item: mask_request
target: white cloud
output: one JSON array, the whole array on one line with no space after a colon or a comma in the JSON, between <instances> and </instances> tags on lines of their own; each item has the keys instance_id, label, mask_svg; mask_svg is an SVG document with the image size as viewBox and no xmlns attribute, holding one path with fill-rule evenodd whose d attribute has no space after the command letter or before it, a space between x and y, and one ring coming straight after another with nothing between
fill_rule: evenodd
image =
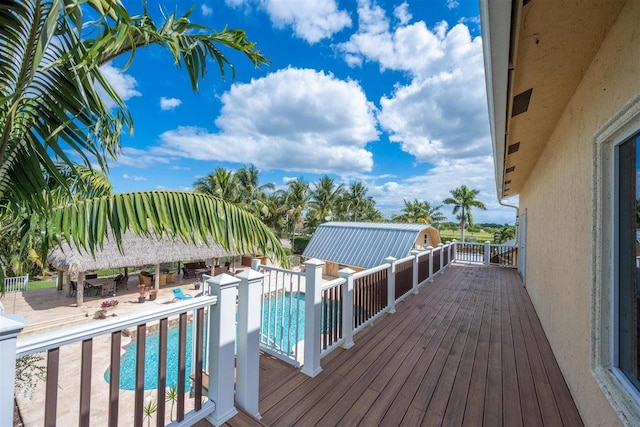
<instances>
[{"instance_id":1,"label":"white cloud","mask_svg":"<svg viewBox=\"0 0 640 427\"><path fill-rule=\"evenodd\" d=\"M174 109L181 105L182 101L179 99L175 98L171 98L161 97L160 102L160 106L163 111L173 110Z\"/></svg>"},{"instance_id":2,"label":"white cloud","mask_svg":"<svg viewBox=\"0 0 640 427\"><path fill-rule=\"evenodd\" d=\"M169 164L170 160L166 153L158 153L157 149L144 150L130 147L123 147L121 152L113 166L128 166L145 169L150 168L157 167L158 164Z\"/></svg>"},{"instance_id":3,"label":"white cloud","mask_svg":"<svg viewBox=\"0 0 640 427\"><path fill-rule=\"evenodd\" d=\"M260 79L256 79L247 84L237 84L221 97L223 105L220 116L215 121L220 133L210 133L203 129L194 127L181 127L161 134L162 150L173 155L203 160L213 160L246 163L249 159L257 168L318 173L368 172L373 166L372 153L366 150L367 143L378 140L378 133L375 126L374 107L368 102L362 89L356 82L339 80L335 76L314 70L289 68L278 71Z\"/></svg>"},{"instance_id":4,"label":"white cloud","mask_svg":"<svg viewBox=\"0 0 640 427\"><path fill-rule=\"evenodd\" d=\"M455 0L447 0L446 6L447 4L447 6L450 10L455 8L459 7L459 1Z\"/></svg>"},{"instance_id":5,"label":"white cloud","mask_svg":"<svg viewBox=\"0 0 640 427\"><path fill-rule=\"evenodd\" d=\"M420 162L434 163L441 159L472 157L490 154L491 149L487 119L481 37L472 38L465 24L458 24L449 30L447 22L441 22L430 30L423 21L401 26L391 30L383 10L369 0L360 0L358 5L359 21L358 32L338 48L345 53L347 63L354 64L357 60L378 62L382 70L388 69L408 72L412 79L408 85L397 85L393 93L380 99L381 112L378 116L381 126L389 133L391 141L399 143L403 150L413 155Z\"/></svg>"},{"instance_id":6,"label":"white cloud","mask_svg":"<svg viewBox=\"0 0 640 427\"><path fill-rule=\"evenodd\" d=\"M402 206L402 199L409 200L418 199L427 201L435 205L443 205L441 210L451 221L455 221L452 211L452 206L442 204L443 200L450 196L450 190L464 185L480 191L478 197L487 207L486 212L474 208L473 213L475 222L486 222L513 223L515 219L515 209L502 207L497 202L494 178L492 156L480 156L471 158L439 162L422 174L402 180L381 182L365 180L369 193L376 202L376 207L388 216L400 213Z\"/></svg>"},{"instance_id":7,"label":"white cloud","mask_svg":"<svg viewBox=\"0 0 640 427\"><path fill-rule=\"evenodd\" d=\"M203 15L204 16L209 16L213 14L213 9L205 4L202 4L201 7L201 12Z\"/></svg>"},{"instance_id":8,"label":"white cloud","mask_svg":"<svg viewBox=\"0 0 640 427\"><path fill-rule=\"evenodd\" d=\"M124 179L136 181L147 181L147 178L140 176L134 175L130 175L125 173L125 174L122 175L123 180Z\"/></svg>"},{"instance_id":9,"label":"white cloud","mask_svg":"<svg viewBox=\"0 0 640 427\"><path fill-rule=\"evenodd\" d=\"M404 25L409 22L412 18L412 16L410 12L409 11L409 6L407 2L403 2L401 5L397 6L394 10L394 15L399 21L400 25Z\"/></svg>"},{"instance_id":10,"label":"white cloud","mask_svg":"<svg viewBox=\"0 0 640 427\"><path fill-rule=\"evenodd\" d=\"M252 3L267 13L276 28L291 27L295 35L311 44L330 37L334 34L351 25L351 19L347 11L339 9L336 0L225 0L226 5L233 7L248 6Z\"/></svg>"},{"instance_id":11,"label":"white cloud","mask_svg":"<svg viewBox=\"0 0 640 427\"><path fill-rule=\"evenodd\" d=\"M138 85L136 79L132 76L124 73L119 69L113 66L112 66L110 62L100 67L100 71L115 91L121 98L124 101L136 96L140 96L143 95L134 88ZM114 105L110 98L106 94L102 88L98 86L97 90L98 92L109 107L113 107Z\"/></svg>"}]
</instances>

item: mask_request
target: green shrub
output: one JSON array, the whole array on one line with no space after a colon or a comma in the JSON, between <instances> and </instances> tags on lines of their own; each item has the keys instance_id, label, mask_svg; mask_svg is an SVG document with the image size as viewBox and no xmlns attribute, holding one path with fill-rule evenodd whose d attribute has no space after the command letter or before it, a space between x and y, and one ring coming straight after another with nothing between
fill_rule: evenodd
<instances>
[{"instance_id":1,"label":"green shrub","mask_svg":"<svg viewBox=\"0 0 640 427\"><path fill-rule=\"evenodd\" d=\"M293 243L293 251L292 249L293 254L298 254L298 255L302 254L304 250L307 246L311 238L312 237L306 236L296 236Z\"/></svg>"}]
</instances>

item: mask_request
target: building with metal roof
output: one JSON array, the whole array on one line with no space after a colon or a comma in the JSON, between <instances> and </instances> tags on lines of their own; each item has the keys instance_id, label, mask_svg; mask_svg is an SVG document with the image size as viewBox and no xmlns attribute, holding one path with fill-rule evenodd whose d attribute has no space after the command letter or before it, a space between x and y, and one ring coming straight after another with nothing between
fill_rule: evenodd
<instances>
[{"instance_id":1,"label":"building with metal roof","mask_svg":"<svg viewBox=\"0 0 640 427\"><path fill-rule=\"evenodd\" d=\"M438 231L433 227L427 224L344 222L330 222L320 225L312 237L302 255L306 258L316 258L326 262L324 273L336 276L339 269L345 267L360 270L374 267L384 263L384 259L391 256L399 259L407 256L414 249L423 249L429 246L437 246L441 241Z\"/></svg>"}]
</instances>

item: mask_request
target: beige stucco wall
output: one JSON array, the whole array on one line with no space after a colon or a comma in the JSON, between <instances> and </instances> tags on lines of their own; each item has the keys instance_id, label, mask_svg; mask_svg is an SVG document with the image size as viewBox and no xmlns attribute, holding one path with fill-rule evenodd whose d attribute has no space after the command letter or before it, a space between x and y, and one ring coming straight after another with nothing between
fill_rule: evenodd
<instances>
[{"instance_id":1,"label":"beige stucco wall","mask_svg":"<svg viewBox=\"0 0 640 427\"><path fill-rule=\"evenodd\" d=\"M586 424L608 426L616 423L618 418L590 372L591 330L590 317L591 307L593 222L592 217L593 137L598 128L640 90L640 1L629 0L605 40L561 118L520 195L521 212L526 209L527 221L526 286L575 401Z\"/></svg>"}]
</instances>

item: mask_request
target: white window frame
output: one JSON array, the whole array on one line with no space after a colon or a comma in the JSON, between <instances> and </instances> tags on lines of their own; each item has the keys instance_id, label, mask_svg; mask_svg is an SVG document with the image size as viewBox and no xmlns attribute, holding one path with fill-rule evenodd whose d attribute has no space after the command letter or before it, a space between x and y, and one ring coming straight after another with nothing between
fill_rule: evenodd
<instances>
[{"instance_id":1,"label":"white window frame","mask_svg":"<svg viewBox=\"0 0 640 427\"><path fill-rule=\"evenodd\" d=\"M619 207L618 188L618 146L640 131L640 93L630 100L596 132L593 138L594 146L593 212L594 234L592 252L593 259L591 304L592 308L591 335L591 368L594 376L604 393L623 422L633 425L640 425L640 393L617 366L618 360L618 288L616 284L618 275L618 230L617 216Z\"/></svg>"}]
</instances>

